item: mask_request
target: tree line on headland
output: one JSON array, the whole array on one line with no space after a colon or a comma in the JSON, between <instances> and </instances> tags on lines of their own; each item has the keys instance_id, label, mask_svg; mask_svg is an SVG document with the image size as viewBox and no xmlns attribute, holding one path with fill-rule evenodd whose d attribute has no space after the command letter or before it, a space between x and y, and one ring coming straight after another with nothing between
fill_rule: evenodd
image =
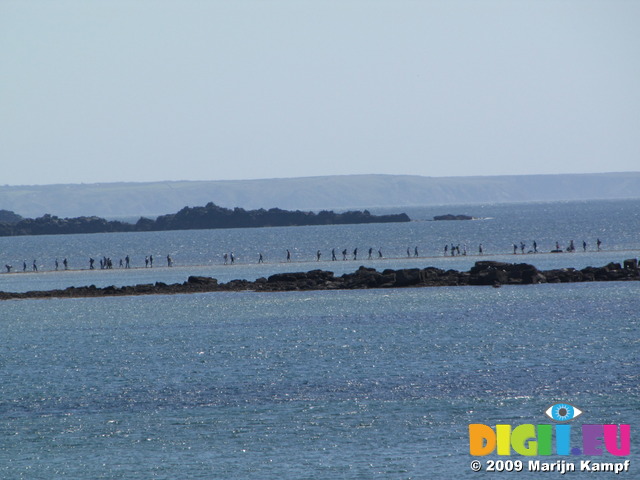
<instances>
[{"instance_id":1,"label":"tree line on headland","mask_svg":"<svg viewBox=\"0 0 640 480\"><path fill-rule=\"evenodd\" d=\"M203 207L185 207L175 214L162 215L154 219L142 217L135 223L130 223L93 216L89 217L62 218L49 214L34 219L26 218L5 210L0 211L0 236L44 235L123 232L134 232L228 228L246 228L269 227L376 223L407 222L411 219L405 214L373 215L368 211L349 211L340 213L324 210L317 213L309 211L286 211L278 208L251 210L236 207L232 209L221 207L210 202Z\"/></svg>"}]
</instances>

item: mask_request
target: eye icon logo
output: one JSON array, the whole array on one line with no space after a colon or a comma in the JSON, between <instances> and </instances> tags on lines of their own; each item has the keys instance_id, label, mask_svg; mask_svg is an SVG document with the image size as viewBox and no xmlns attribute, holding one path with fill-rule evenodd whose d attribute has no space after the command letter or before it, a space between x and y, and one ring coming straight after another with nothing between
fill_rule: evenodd
<instances>
[{"instance_id":1,"label":"eye icon logo","mask_svg":"<svg viewBox=\"0 0 640 480\"><path fill-rule=\"evenodd\" d=\"M559 422L567 422L574 419L583 413L580 409L569 404L565 403L559 403L551 406L545 411L546 415L553 420Z\"/></svg>"}]
</instances>

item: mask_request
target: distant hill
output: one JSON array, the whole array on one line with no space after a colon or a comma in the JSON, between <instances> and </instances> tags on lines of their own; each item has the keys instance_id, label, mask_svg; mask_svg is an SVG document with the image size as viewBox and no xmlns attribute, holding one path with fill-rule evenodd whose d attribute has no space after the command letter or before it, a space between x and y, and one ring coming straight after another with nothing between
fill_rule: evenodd
<instances>
[{"instance_id":1,"label":"distant hill","mask_svg":"<svg viewBox=\"0 0 640 480\"><path fill-rule=\"evenodd\" d=\"M228 181L177 181L138 183L118 183L30 186L0 186L0 209L10 210L25 217L35 217L50 213L64 217L94 215L110 218L136 218L140 216L156 216L188 206L202 205L213 202L224 207L240 207L248 209L272 208L314 210L329 209L340 210L396 206L401 207L411 206L542 201L640 198L640 172L620 173L461 177L430 177L399 175L359 175Z\"/></svg>"}]
</instances>

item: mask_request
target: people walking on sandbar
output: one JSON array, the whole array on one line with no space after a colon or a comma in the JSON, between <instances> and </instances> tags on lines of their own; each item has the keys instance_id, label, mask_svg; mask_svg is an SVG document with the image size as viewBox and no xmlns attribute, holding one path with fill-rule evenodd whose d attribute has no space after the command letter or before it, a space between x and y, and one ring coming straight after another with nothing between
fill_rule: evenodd
<instances>
[{"instance_id":1,"label":"people walking on sandbar","mask_svg":"<svg viewBox=\"0 0 640 480\"><path fill-rule=\"evenodd\" d=\"M172 267L173 265L173 260L171 256L169 255L168 254L166 258L167 260L167 265L168 267Z\"/></svg>"},{"instance_id":2,"label":"people walking on sandbar","mask_svg":"<svg viewBox=\"0 0 640 480\"><path fill-rule=\"evenodd\" d=\"M357 260L357 258L358 248L355 248L353 252L353 260Z\"/></svg>"},{"instance_id":3,"label":"people walking on sandbar","mask_svg":"<svg viewBox=\"0 0 640 480\"><path fill-rule=\"evenodd\" d=\"M538 243L534 240L532 244L533 246L533 251L534 253L538 253L537 244Z\"/></svg>"},{"instance_id":4,"label":"people walking on sandbar","mask_svg":"<svg viewBox=\"0 0 640 480\"><path fill-rule=\"evenodd\" d=\"M347 249L344 249L342 252L343 257L343 261L346 261L347 259Z\"/></svg>"},{"instance_id":5,"label":"people walking on sandbar","mask_svg":"<svg viewBox=\"0 0 640 480\"><path fill-rule=\"evenodd\" d=\"M56 258L54 263L55 267L55 271L58 271L59 267L59 263L57 258Z\"/></svg>"},{"instance_id":6,"label":"people walking on sandbar","mask_svg":"<svg viewBox=\"0 0 640 480\"><path fill-rule=\"evenodd\" d=\"M419 247L415 246L414 251L414 257L419 257L418 248Z\"/></svg>"},{"instance_id":7,"label":"people walking on sandbar","mask_svg":"<svg viewBox=\"0 0 640 480\"><path fill-rule=\"evenodd\" d=\"M596 243L597 247L597 251L600 251L601 249L601 245L602 243L600 239L598 238Z\"/></svg>"},{"instance_id":8,"label":"people walking on sandbar","mask_svg":"<svg viewBox=\"0 0 640 480\"><path fill-rule=\"evenodd\" d=\"M259 263L264 263L264 261L262 253L259 253L258 263L261 264Z\"/></svg>"},{"instance_id":9,"label":"people walking on sandbar","mask_svg":"<svg viewBox=\"0 0 640 480\"><path fill-rule=\"evenodd\" d=\"M127 255L125 258L125 268L128 269L130 268L130 257Z\"/></svg>"},{"instance_id":10,"label":"people walking on sandbar","mask_svg":"<svg viewBox=\"0 0 640 480\"><path fill-rule=\"evenodd\" d=\"M32 269L35 273L36 272L38 271L37 264L36 265L36 261L35 259L33 260Z\"/></svg>"},{"instance_id":11,"label":"people walking on sandbar","mask_svg":"<svg viewBox=\"0 0 640 480\"><path fill-rule=\"evenodd\" d=\"M223 254L223 259L224 265L227 265L228 261L228 254L226 253Z\"/></svg>"},{"instance_id":12,"label":"people walking on sandbar","mask_svg":"<svg viewBox=\"0 0 640 480\"><path fill-rule=\"evenodd\" d=\"M63 263L64 269L67 270L68 270L68 262L67 258L64 258Z\"/></svg>"},{"instance_id":13,"label":"people walking on sandbar","mask_svg":"<svg viewBox=\"0 0 640 480\"><path fill-rule=\"evenodd\" d=\"M586 241L583 240L582 244L583 246L583 252L586 252L587 248L587 244Z\"/></svg>"},{"instance_id":14,"label":"people walking on sandbar","mask_svg":"<svg viewBox=\"0 0 640 480\"><path fill-rule=\"evenodd\" d=\"M235 257L233 252L231 252L230 255L230 263L233 265L235 262Z\"/></svg>"},{"instance_id":15,"label":"people walking on sandbar","mask_svg":"<svg viewBox=\"0 0 640 480\"><path fill-rule=\"evenodd\" d=\"M95 260L94 259L90 257L89 262L89 269L92 270L94 269L94 264Z\"/></svg>"},{"instance_id":16,"label":"people walking on sandbar","mask_svg":"<svg viewBox=\"0 0 640 480\"><path fill-rule=\"evenodd\" d=\"M483 248L482 244L479 244L479 248L478 249L479 255L483 255Z\"/></svg>"},{"instance_id":17,"label":"people walking on sandbar","mask_svg":"<svg viewBox=\"0 0 640 480\"><path fill-rule=\"evenodd\" d=\"M368 251L368 259L372 259L372 255L373 249L371 246Z\"/></svg>"},{"instance_id":18,"label":"people walking on sandbar","mask_svg":"<svg viewBox=\"0 0 640 480\"><path fill-rule=\"evenodd\" d=\"M411 248L407 247L406 252L408 258L412 257L411 256L410 249Z\"/></svg>"},{"instance_id":19,"label":"people walking on sandbar","mask_svg":"<svg viewBox=\"0 0 640 480\"><path fill-rule=\"evenodd\" d=\"M378 258L381 259L383 258L383 253L382 255L381 247L378 251Z\"/></svg>"},{"instance_id":20,"label":"people walking on sandbar","mask_svg":"<svg viewBox=\"0 0 640 480\"><path fill-rule=\"evenodd\" d=\"M5 267L7 269L7 273L11 273L12 266L8 264L6 264Z\"/></svg>"},{"instance_id":21,"label":"people walking on sandbar","mask_svg":"<svg viewBox=\"0 0 640 480\"><path fill-rule=\"evenodd\" d=\"M316 261L318 261L319 263L321 256L321 251L319 250L317 250L316 257Z\"/></svg>"},{"instance_id":22,"label":"people walking on sandbar","mask_svg":"<svg viewBox=\"0 0 640 480\"><path fill-rule=\"evenodd\" d=\"M336 261L337 259L335 251L335 248L333 248L331 252L332 256L332 261Z\"/></svg>"},{"instance_id":23,"label":"people walking on sandbar","mask_svg":"<svg viewBox=\"0 0 640 480\"><path fill-rule=\"evenodd\" d=\"M286 252L287 252L286 256L286 260L287 262L291 262L291 254L289 250L287 248Z\"/></svg>"}]
</instances>

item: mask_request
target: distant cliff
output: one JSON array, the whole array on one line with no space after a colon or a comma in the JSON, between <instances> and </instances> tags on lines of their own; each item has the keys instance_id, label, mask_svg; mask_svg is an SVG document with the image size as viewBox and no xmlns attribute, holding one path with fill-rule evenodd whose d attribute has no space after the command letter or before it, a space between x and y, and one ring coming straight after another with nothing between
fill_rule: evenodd
<instances>
[{"instance_id":1,"label":"distant cliff","mask_svg":"<svg viewBox=\"0 0 640 480\"><path fill-rule=\"evenodd\" d=\"M0 186L0 208L13 211L25 217L36 217L53 212L62 217L93 215L109 218L135 218L177 211L185 205L203 205L210 201L220 205L251 209L276 207L290 210L297 209L312 210L333 209L338 210L389 207L403 207L433 205L458 205L462 204L640 198L640 172L619 173L460 177L431 177L404 175L357 175L227 181L182 181L24 186Z\"/></svg>"},{"instance_id":2,"label":"distant cliff","mask_svg":"<svg viewBox=\"0 0 640 480\"><path fill-rule=\"evenodd\" d=\"M298 211L288 211L275 208L271 209L247 210L240 208L231 209L220 207L211 202L203 207L186 207L174 214L163 215L154 220L142 217L134 224L117 221L111 221L98 217L61 218L49 214L33 219L22 219L16 222L0 222L0 236L94 233L205 229L230 228L251 228L260 227L374 223L407 222L411 220L406 214L380 215L372 215L368 210L339 213L324 210L318 213ZM7 212L7 218L16 219L9 214L13 212Z\"/></svg>"}]
</instances>

